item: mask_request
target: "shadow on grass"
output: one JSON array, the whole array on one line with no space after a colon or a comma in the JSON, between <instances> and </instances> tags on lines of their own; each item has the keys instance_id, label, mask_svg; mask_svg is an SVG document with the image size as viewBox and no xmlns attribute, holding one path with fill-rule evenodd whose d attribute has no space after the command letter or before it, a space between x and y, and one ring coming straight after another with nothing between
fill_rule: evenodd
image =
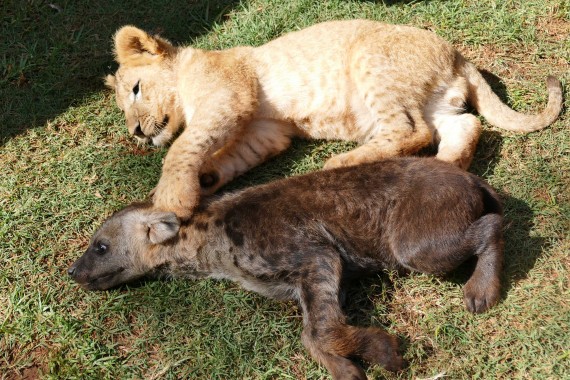
<instances>
[{"instance_id":1,"label":"shadow on grass","mask_svg":"<svg viewBox=\"0 0 570 380\"><path fill-rule=\"evenodd\" d=\"M143 3L139 1L126 0L111 2L24 2L16 0L7 0L0 5L1 34L0 47L0 94L0 144L4 144L9 138L41 125L65 111L68 107L80 104L86 96L103 88L103 77L116 69L112 54L112 36L119 27L126 24L132 24L154 33L160 33L176 44L189 43L192 38L209 31L214 24L222 20L239 2L235 0L191 1L176 0L164 1L153 0Z\"/></svg>"}]
</instances>

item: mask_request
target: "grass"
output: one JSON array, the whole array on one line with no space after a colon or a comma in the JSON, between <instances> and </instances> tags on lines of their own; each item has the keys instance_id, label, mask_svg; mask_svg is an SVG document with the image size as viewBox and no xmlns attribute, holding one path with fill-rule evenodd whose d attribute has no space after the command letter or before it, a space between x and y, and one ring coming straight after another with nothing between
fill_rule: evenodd
<instances>
[{"instance_id":1,"label":"grass","mask_svg":"<svg viewBox=\"0 0 570 380\"><path fill-rule=\"evenodd\" d=\"M422 1L310 1L306 0L196 1L45 2L8 0L1 3L0 81L0 263L0 379L35 378L167 379L182 378L219 379L326 379L327 372L310 359L300 343L301 317L296 305L266 299L225 282L156 282L109 292L86 293L65 277L66 267L82 253L94 228L111 212L132 201L143 198L157 182L165 150L140 148L128 137L121 114L100 78L116 69L111 56L111 36L119 26L129 23L160 33L178 43L191 43L204 48L222 48L243 44L259 45L285 32L325 20L362 17L429 28L456 45L471 60L500 78L489 79L502 98L519 111L536 112L546 104L544 80L549 73L562 79L568 94L570 49L569 4L563 0L505 1L442 0ZM461 288L466 276L459 274L443 279L420 275L401 278L387 273L356 285L350 290L348 312L353 323L382 326L402 338L409 367L402 374L392 375L379 368L368 368L371 378L434 378L441 374L450 379L492 378L553 379L570 378L569 234L570 228L570 167L569 98L560 119L547 130L527 135L512 134L486 126L471 170L485 178L503 195L506 210L504 295L500 305L483 315L471 315L462 309ZM291 150L236 180L230 189L318 169L329 155L348 149L352 144L296 141Z\"/></svg>"}]
</instances>

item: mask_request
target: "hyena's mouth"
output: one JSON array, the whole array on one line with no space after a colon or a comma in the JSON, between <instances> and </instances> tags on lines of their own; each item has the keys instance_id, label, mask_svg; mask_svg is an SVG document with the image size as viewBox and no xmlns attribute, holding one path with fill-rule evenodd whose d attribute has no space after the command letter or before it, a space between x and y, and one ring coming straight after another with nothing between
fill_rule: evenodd
<instances>
[{"instance_id":1,"label":"hyena's mouth","mask_svg":"<svg viewBox=\"0 0 570 380\"><path fill-rule=\"evenodd\" d=\"M107 272L99 276L84 283L79 284L83 287L89 290L104 290L109 288L117 284L112 283L113 278L123 272L126 269L122 267L118 269L111 272Z\"/></svg>"}]
</instances>

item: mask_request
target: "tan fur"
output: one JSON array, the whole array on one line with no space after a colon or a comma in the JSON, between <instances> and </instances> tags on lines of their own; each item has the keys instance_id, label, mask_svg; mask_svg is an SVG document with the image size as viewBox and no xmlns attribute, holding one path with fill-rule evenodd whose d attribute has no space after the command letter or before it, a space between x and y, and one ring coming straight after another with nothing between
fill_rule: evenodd
<instances>
[{"instance_id":1,"label":"tan fur","mask_svg":"<svg viewBox=\"0 0 570 380\"><path fill-rule=\"evenodd\" d=\"M477 69L463 58L454 48L431 32L410 27L390 25L364 20L324 22L297 32L290 33L259 47L241 47L220 51L205 51L189 47L177 48L164 39L151 36L132 26L122 27L115 36L116 56L120 66L115 76L107 78L106 83L116 91L118 104L125 113L129 131L141 140L164 146L185 125L184 130L169 149L154 197L157 206L184 216L197 202L201 191L198 179L200 173L214 173L215 183L202 192L212 192L235 177L287 148L292 136L356 141L362 145L352 151L332 157L325 163L325 168L353 165L392 156L411 154L434 142L439 144L437 157L466 169L470 165L482 127L475 116L463 113L463 105L468 102L493 125L513 131L529 132L546 127L556 119L561 109L562 95L560 82L552 77L548 79L549 101L545 110L537 115L523 115L510 109L494 94Z\"/></svg>"}]
</instances>

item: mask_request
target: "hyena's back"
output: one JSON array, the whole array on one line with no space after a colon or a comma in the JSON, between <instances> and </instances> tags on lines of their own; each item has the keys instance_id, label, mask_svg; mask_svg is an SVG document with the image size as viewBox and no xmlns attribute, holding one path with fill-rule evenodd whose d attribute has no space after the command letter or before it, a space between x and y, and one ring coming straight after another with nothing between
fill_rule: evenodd
<instances>
[{"instance_id":1,"label":"hyena's back","mask_svg":"<svg viewBox=\"0 0 570 380\"><path fill-rule=\"evenodd\" d=\"M246 237L240 242L249 251L253 251L260 255L282 256L274 252L288 252L278 260L293 267L307 255L303 247L321 238L323 244L337 244L348 264L367 266L367 270L377 270L386 267L403 267L396 261L410 247L415 247L414 251L428 250L437 252L437 247L443 247L442 252L448 252L446 247L458 245L463 238L463 232L476 220L487 213L502 213L496 193L483 181L448 164L432 159L420 160L412 158L385 161L353 168L338 168L333 177L324 172L311 173L309 177L287 178L287 186L282 186L279 181L241 193L235 198L229 197L215 206L231 210L223 218L224 225L231 226L231 235ZM421 271L430 272L428 264ZM266 234L267 229L276 233Z\"/></svg>"}]
</instances>

